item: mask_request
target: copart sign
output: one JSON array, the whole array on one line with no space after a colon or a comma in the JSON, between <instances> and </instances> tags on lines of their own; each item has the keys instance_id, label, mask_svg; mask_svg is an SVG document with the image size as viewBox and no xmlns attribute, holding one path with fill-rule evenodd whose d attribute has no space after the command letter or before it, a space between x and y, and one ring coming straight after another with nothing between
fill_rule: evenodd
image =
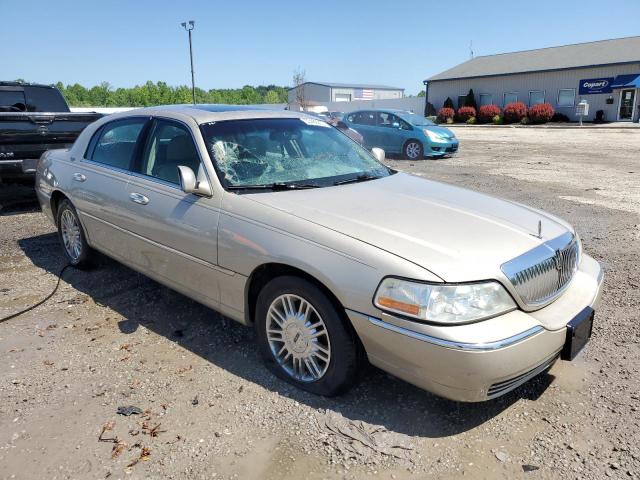
<instances>
[{"instance_id":1,"label":"copart sign","mask_svg":"<svg viewBox=\"0 0 640 480\"><path fill-rule=\"evenodd\" d=\"M579 89L579 94L582 95L594 94L611 93L612 91L611 85L612 85L614 78L612 77L605 77L607 78L586 79L580 80Z\"/></svg>"}]
</instances>

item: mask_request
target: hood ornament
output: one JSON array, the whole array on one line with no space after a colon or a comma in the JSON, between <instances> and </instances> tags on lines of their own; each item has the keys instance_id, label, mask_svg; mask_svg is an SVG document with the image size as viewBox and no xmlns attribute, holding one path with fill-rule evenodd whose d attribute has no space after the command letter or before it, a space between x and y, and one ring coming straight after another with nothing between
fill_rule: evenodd
<instances>
[{"instance_id":1,"label":"hood ornament","mask_svg":"<svg viewBox=\"0 0 640 480\"><path fill-rule=\"evenodd\" d=\"M539 239L542 239L542 223L540 219L538 222L538 228L537 235L532 233L531 235Z\"/></svg>"}]
</instances>

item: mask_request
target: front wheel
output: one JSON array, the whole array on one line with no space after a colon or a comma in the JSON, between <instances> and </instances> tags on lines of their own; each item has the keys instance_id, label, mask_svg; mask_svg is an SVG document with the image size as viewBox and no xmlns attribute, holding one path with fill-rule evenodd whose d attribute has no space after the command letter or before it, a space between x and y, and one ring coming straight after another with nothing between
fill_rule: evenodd
<instances>
[{"instance_id":1,"label":"front wheel","mask_svg":"<svg viewBox=\"0 0 640 480\"><path fill-rule=\"evenodd\" d=\"M320 395L331 396L346 392L355 382L359 368L359 346L354 332L349 328L344 318L329 299L317 286L302 278L291 276L276 277L262 289L257 300L255 324L257 338L263 358L267 366L275 375L300 388Z\"/></svg>"},{"instance_id":2,"label":"front wheel","mask_svg":"<svg viewBox=\"0 0 640 480\"><path fill-rule=\"evenodd\" d=\"M57 213L57 224L59 237L66 257L70 264L79 268L85 268L89 266L90 258L92 253L91 249L86 241L86 237L76 211L70 201L65 199L60 203Z\"/></svg>"},{"instance_id":3,"label":"front wheel","mask_svg":"<svg viewBox=\"0 0 640 480\"><path fill-rule=\"evenodd\" d=\"M419 141L415 140L410 140L405 144L403 149L403 153L406 158L410 160L414 160L423 158L424 151L423 146Z\"/></svg>"}]
</instances>

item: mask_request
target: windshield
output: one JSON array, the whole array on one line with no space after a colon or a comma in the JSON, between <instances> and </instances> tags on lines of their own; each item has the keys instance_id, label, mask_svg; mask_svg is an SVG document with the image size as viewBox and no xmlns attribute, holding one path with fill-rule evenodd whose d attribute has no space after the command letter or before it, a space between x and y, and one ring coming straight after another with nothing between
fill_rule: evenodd
<instances>
[{"instance_id":1,"label":"windshield","mask_svg":"<svg viewBox=\"0 0 640 480\"><path fill-rule=\"evenodd\" d=\"M210 156L223 185L227 188L236 187L281 184L327 186L353 178L374 178L390 175L390 170L379 162L365 149L335 128L329 125L324 120L308 118L276 118L222 121L203 124L201 128Z\"/></svg>"},{"instance_id":2,"label":"windshield","mask_svg":"<svg viewBox=\"0 0 640 480\"><path fill-rule=\"evenodd\" d=\"M403 113L398 115L406 121L415 126L432 126L437 124L428 119L423 116L417 114L411 113Z\"/></svg>"}]
</instances>

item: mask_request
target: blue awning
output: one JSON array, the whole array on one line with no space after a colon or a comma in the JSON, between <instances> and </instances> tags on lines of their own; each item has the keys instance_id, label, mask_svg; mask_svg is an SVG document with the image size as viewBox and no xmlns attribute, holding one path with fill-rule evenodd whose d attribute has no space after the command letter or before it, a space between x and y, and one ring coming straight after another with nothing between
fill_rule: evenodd
<instances>
[{"instance_id":1,"label":"blue awning","mask_svg":"<svg viewBox=\"0 0 640 480\"><path fill-rule=\"evenodd\" d=\"M640 88L640 73L634 74L620 75L616 76L612 85L611 84L611 88Z\"/></svg>"}]
</instances>

